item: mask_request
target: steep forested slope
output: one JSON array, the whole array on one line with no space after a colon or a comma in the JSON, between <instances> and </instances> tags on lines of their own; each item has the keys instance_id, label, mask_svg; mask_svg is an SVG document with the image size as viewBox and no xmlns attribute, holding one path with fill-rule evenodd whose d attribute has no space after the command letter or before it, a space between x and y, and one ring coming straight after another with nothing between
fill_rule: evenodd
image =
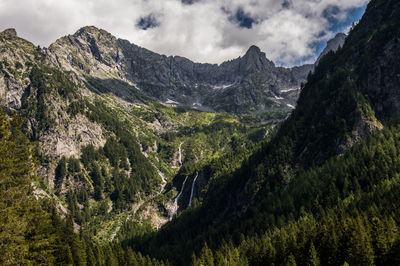
<instances>
[{"instance_id":1,"label":"steep forested slope","mask_svg":"<svg viewBox=\"0 0 400 266\"><path fill-rule=\"evenodd\" d=\"M341 225L355 229L353 237L361 243L374 243L378 240L373 235L372 222L368 218L371 210L363 204L376 200L377 207L375 215L396 232L394 236L381 240L387 247L386 253L397 245L398 239L398 222L396 215L385 211L384 206L398 203L396 195L398 168L395 163L398 159L396 142L390 141L390 134L395 140L399 130L388 126L397 124L395 119L398 115L399 67L400 5L398 1L375 1L370 3L362 20L351 32L342 49L334 53L328 53L319 63L313 74L309 75L307 84L303 88L297 107L283 124L271 141L263 144L236 172L216 179L209 186L200 206L187 211L148 240L144 240L143 247L134 240L126 241L160 257L170 257L181 263L187 262L192 253L206 243L213 249L226 245L245 245L244 238L264 234L274 239L273 231L282 228L282 234L291 231L296 239L296 230L286 229L290 226L300 226L302 217L312 215L316 232L323 229L329 219L337 220L332 230L339 230ZM338 265L346 261L358 264L382 264L391 256L371 246L356 246L356 242L351 242L350 230L343 229L334 240L336 244L325 242L314 243L312 249L309 241L307 248L323 253L326 248L345 250L336 260L329 261L329 256L339 256L334 252L319 259L327 264ZM304 250L293 244L286 253L274 246L269 250L276 255L258 254L257 256L266 256L264 262L282 264L290 258L291 263L296 260L301 264L306 263L301 255ZM382 140L379 131L385 128L389 140ZM357 144L371 134L375 134L368 143ZM173 254L185 245L185 252L178 257ZM378 189L380 183L391 184L386 193L386 188ZM306 238L314 241L311 230L306 231ZM284 238L280 235L275 239L277 245ZM365 255L358 257L354 255L357 250ZM393 160L385 151L390 149ZM203 257L211 254L205 249ZM343 156L355 144L355 148ZM383 235L391 234L384 229ZM368 149L362 153L358 149ZM236 250L230 250L232 256Z\"/></svg>"},{"instance_id":2,"label":"steep forested slope","mask_svg":"<svg viewBox=\"0 0 400 266\"><path fill-rule=\"evenodd\" d=\"M382 132L373 135L341 156L329 160L321 166L301 173L282 191L266 198L263 202L263 209L253 209L245 216L246 222L240 224L244 227L231 226L230 230L222 231L228 236L226 242L214 242L215 238L204 235L204 241L208 240L211 247L221 246L216 251L204 246L194 261L195 266L204 261L214 261L217 265L224 261L243 262L253 265L282 265L295 262L301 265L342 265L346 262L352 265L397 265L400 261L399 251L400 243L399 205L400 173L399 139L400 129L398 125L389 127Z\"/></svg>"}]
</instances>

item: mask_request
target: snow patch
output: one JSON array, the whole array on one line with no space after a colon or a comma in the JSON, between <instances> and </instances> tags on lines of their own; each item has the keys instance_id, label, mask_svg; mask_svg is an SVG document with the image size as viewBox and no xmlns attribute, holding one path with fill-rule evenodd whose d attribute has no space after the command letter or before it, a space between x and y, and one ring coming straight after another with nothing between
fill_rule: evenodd
<instances>
[{"instance_id":1,"label":"snow patch","mask_svg":"<svg viewBox=\"0 0 400 266\"><path fill-rule=\"evenodd\" d=\"M300 88L291 88L293 89L287 89L279 91L282 93L287 93L288 92L300 90Z\"/></svg>"},{"instance_id":2,"label":"snow patch","mask_svg":"<svg viewBox=\"0 0 400 266\"><path fill-rule=\"evenodd\" d=\"M290 104L287 104L288 107L292 109L294 109L296 108L292 105Z\"/></svg>"},{"instance_id":3,"label":"snow patch","mask_svg":"<svg viewBox=\"0 0 400 266\"><path fill-rule=\"evenodd\" d=\"M280 100L276 99L276 97L272 98L273 97L269 97L267 98L275 103L280 104Z\"/></svg>"},{"instance_id":4,"label":"snow patch","mask_svg":"<svg viewBox=\"0 0 400 266\"><path fill-rule=\"evenodd\" d=\"M164 103L168 104L172 104L177 105L180 103L175 101L174 101L167 98L167 101Z\"/></svg>"},{"instance_id":5,"label":"snow patch","mask_svg":"<svg viewBox=\"0 0 400 266\"><path fill-rule=\"evenodd\" d=\"M132 82L131 81L132 86L139 91L141 91L141 90L136 83Z\"/></svg>"},{"instance_id":6,"label":"snow patch","mask_svg":"<svg viewBox=\"0 0 400 266\"><path fill-rule=\"evenodd\" d=\"M234 83L232 84L223 85L215 86L211 87L215 90L225 89L232 86L233 85L234 85Z\"/></svg>"}]
</instances>

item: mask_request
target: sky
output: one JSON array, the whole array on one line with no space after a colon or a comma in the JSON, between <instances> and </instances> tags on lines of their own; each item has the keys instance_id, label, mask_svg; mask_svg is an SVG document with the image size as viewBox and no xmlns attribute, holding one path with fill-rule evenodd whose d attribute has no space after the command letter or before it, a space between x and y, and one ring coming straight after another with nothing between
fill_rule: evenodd
<instances>
[{"instance_id":1,"label":"sky","mask_svg":"<svg viewBox=\"0 0 400 266\"><path fill-rule=\"evenodd\" d=\"M165 55L177 55L186 57L196 62L219 63L242 56L251 45L257 45L266 54L269 59L282 66L291 66L314 62L328 40L334 37L337 32L347 32L352 23L360 19L369 0L16 0L0 0L0 31L9 28L15 28L19 36L45 48L58 38L65 35L72 34L82 27L92 25L106 30L119 38L126 39L135 44Z\"/></svg>"}]
</instances>

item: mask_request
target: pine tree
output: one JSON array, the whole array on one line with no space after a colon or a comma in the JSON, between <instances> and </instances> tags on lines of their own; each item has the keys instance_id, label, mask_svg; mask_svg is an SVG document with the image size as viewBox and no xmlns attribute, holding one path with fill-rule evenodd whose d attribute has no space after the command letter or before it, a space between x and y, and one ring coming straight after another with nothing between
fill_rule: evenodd
<instances>
[{"instance_id":1,"label":"pine tree","mask_svg":"<svg viewBox=\"0 0 400 266\"><path fill-rule=\"evenodd\" d=\"M207 243L205 243L201 251L200 252L198 259L197 257L193 255L192 257L193 261L193 265L197 266L203 266L207 265L208 266L212 266L214 265L214 261L213 252L208 247Z\"/></svg>"},{"instance_id":2,"label":"pine tree","mask_svg":"<svg viewBox=\"0 0 400 266\"><path fill-rule=\"evenodd\" d=\"M290 254L287 258L285 264L287 266L296 266L297 264L294 256L292 255L294 254Z\"/></svg>"},{"instance_id":3,"label":"pine tree","mask_svg":"<svg viewBox=\"0 0 400 266\"><path fill-rule=\"evenodd\" d=\"M308 253L308 257L306 263L306 265L311 266L315 266L320 265L320 263L317 252L316 251L313 243L311 241L310 247Z\"/></svg>"},{"instance_id":4,"label":"pine tree","mask_svg":"<svg viewBox=\"0 0 400 266\"><path fill-rule=\"evenodd\" d=\"M90 266L98 264L98 262L97 261L94 253L93 250L91 243L90 242L86 244L86 252L87 256L86 261L87 259L87 265Z\"/></svg>"},{"instance_id":5,"label":"pine tree","mask_svg":"<svg viewBox=\"0 0 400 266\"><path fill-rule=\"evenodd\" d=\"M104 247L105 251L105 264L107 265L114 266L118 265L118 259L116 258L110 245L109 244Z\"/></svg>"},{"instance_id":6,"label":"pine tree","mask_svg":"<svg viewBox=\"0 0 400 266\"><path fill-rule=\"evenodd\" d=\"M352 265L374 265L374 250L373 250L370 237L367 232L361 219L361 217L357 217L353 222L352 229L350 226L350 233L351 235L349 243L348 257L347 261Z\"/></svg>"}]
</instances>

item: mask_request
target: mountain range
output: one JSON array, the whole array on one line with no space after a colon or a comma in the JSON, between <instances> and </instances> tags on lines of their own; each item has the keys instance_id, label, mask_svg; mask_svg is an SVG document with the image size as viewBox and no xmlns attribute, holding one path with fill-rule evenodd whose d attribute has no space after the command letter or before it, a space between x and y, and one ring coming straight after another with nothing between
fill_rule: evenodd
<instances>
[{"instance_id":1,"label":"mountain range","mask_svg":"<svg viewBox=\"0 0 400 266\"><path fill-rule=\"evenodd\" d=\"M46 52L57 67L72 70L84 75L90 76L93 82L108 88L132 100L138 98L133 93L122 89L115 80L120 80L134 88L143 95L159 101L209 111L220 111L242 113L252 113L278 109L290 109L295 105L301 82L304 82L308 74L313 69L312 65L290 68L276 67L257 46L251 46L244 56L218 65L195 63L183 57L160 55L135 45L126 40L118 39L107 32L93 27L84 27L74 34L61 38L49 46Z\"/></svg>"},{"instance_id":2,"label":"mountain range","mask_svg":"<svg viewBox=\"0 0 400 266\"><path fill-rule=\"evenodd\" d=\"M340 34L330 41L315 64L291 68L276 67L259 48L252 45L244 56L218 65L194 63L184 58L159 55L91 26L59 39L47 48L40 48L18 37L13 28L0 33L0 90L3 108L0 113L0 181L0 227L1 264L10 264L143 265L394 265L400 264L399 181L400 166L399 121L400 56L398 47L400 38L400 3L395 0L371 0L360 22L352 28L348 36Z\"/></svg>"}]
</instances>

